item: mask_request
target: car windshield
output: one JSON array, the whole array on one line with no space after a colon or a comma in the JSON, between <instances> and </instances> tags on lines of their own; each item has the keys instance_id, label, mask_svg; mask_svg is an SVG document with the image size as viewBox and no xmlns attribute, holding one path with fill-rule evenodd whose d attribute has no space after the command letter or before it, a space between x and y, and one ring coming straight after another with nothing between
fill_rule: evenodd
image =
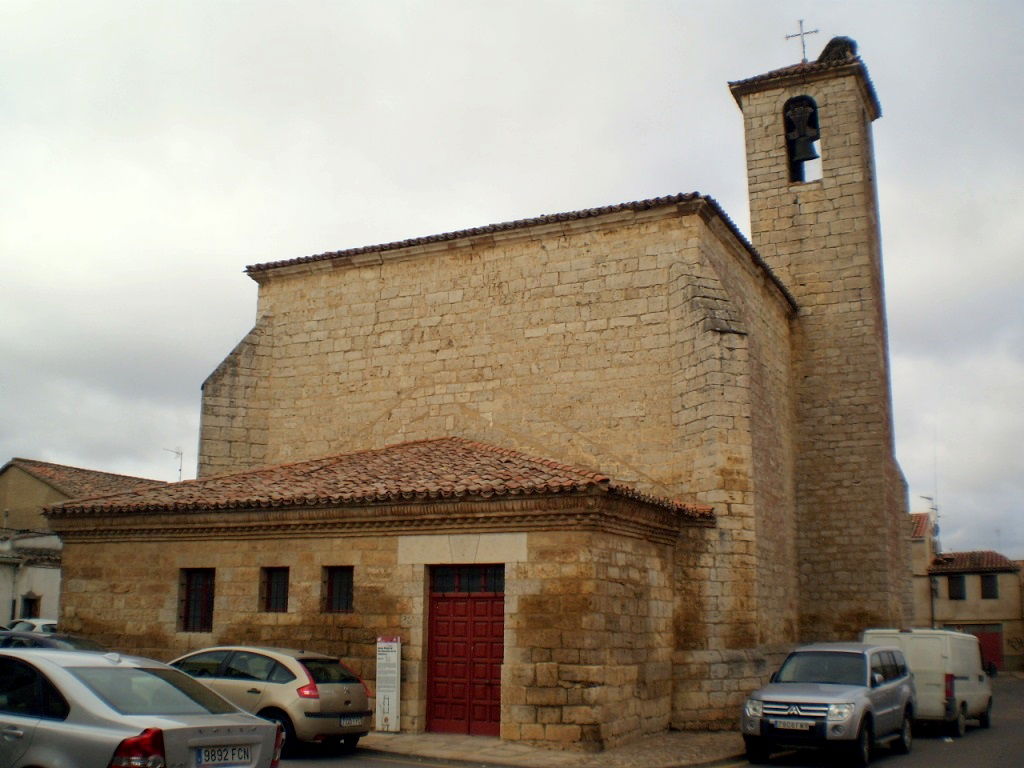
<instances>
[{"instance_id":1,"label":"car windshield","mask_svg":"<svg viewBox=\"0 0 1024 768\"><path fill-rule=\"evenodd\" d=\"M856 685L864 685L866 680L866 671L865 656L857 653L803 651L791 654L784 663L775 678L775 682L786 683L810 683Z\"/></svg>"},{"instance_id":2,"label":"car windshield","mask_svg":"<svg viewBox=\"0 0 1024 768\"><path fill-rule=\"evenodd\" d=\"M125 715L168 715L221 714L236 712L236 708L204 686L176 669L123 667L76 667L67 669L113 709Z\"/></svg>"},{"instance_id":3,"label":"car windshield","mask_svg":"<svg viewBox=\"0 0 1024 768\"><path fill-rule=\"evenodd\" d=\"M337 659L301 659L300 663L307 669L314 682L318 684L359 683L359 678L345 668Z\"/></svg>"}]
</instances>

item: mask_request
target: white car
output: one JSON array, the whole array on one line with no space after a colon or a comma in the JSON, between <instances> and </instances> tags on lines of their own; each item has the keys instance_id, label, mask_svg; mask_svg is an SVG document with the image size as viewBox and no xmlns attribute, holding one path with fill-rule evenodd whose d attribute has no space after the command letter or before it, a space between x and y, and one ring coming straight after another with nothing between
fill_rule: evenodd
<instances>
[{"instance_id":1,"label":"white car","mask_svg":"<svg viewBox=\"0 0 1024 768\"><path fill-rule=\"evenodd\" d=\"M53 633L57 631L57 621L54 619L31 618L27 619L19 619L11 622L8 628L11 631L28 632Z\"/></svg>"},{"instance_id":2,"label":"white car","mask_svg":"<svg viewBox=\"0 0 1024 768\"><path fill-rule=\"evenodd\" d=\"M111 653L42 649L4 649L0 651L0 765L4 768L112 768L118 766L194 768L276 768L279 764L284 731L277 725L242 711L183 673L157 661Z\"/></svg>"}]
</instances>

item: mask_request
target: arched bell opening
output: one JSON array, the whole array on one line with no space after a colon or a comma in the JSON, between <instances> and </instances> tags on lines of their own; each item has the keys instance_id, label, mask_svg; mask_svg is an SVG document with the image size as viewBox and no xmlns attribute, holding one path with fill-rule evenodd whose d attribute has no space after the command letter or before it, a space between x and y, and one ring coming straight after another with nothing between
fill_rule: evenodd
<instances>
[{"instance_id":1,"label":"arched bell opening","mask_svg":"<svg viewBox=\"0 0 1024 768\"><path fill-rule=\"evenodd\" d=\"M797 183L818 180L822 175L818 143L820 138L817 104L810 96L802 95L788 100L784 106L784 123L790 183Z\"/></svg>"}]
</instances>

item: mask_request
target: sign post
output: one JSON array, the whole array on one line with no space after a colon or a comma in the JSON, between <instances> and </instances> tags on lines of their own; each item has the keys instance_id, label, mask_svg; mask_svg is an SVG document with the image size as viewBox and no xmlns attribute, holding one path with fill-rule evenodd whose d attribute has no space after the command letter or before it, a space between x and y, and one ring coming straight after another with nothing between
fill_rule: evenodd
<instances>
[{"instance_id":1,"label":"sign post","mask_svg":"<svg viewBox=\"0 0 1024 768\"><path fill-rule=\"evenodd\" d=\"M395 732L400 731L400 700L401 674L400 670L401 650L401 637L377 637L376 689L376 727L378 731Z\"/></svg>"}]
</instances>

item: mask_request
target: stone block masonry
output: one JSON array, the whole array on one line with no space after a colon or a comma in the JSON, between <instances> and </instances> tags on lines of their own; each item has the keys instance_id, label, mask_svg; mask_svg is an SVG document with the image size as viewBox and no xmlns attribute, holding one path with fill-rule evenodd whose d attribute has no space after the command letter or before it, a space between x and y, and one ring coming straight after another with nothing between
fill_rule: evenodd
<instances>
[{"instance_id":1,"label":"stone block masonry","mask_svg":"<svg viewBox=\"0 0 1024 768\"><path fill-rule=\"evenodd\" d=\"M899 625L909 605L910 583L909 550L902 528L906 518L906 487L894 457L885 309L871 123L879 114L862 64L853 58L846 65L791 78L781 77L736 90L746 124L752 236L762 255L795 296L800 308L793 348L795 395L798 404L796 426L797 559L800 573L800 636L804 639L850 639L866 626ZM789 181L785 140L782 130L784 104L796 96L811 96L818 108L822 178L805 183Z\"/></svg>"},{"instance_id":2,"label":"stone block masonry","mask_svg":"<svg viewBox=\"0 0 1024 768\"><path fill-rule=\"evenodd\" d=\"M795 639L797 572L790 566L795 530L790 359L792 303L712 205L700 200L617 212L582 219L254 271L260 290L258 327L208 380L204 388L201 445L201 475L454 434L601 471L652 494L711 504L719 511L721 529L710 579L699 587L699 603L713 618L696 619L716 649Z\"/></svg>"}]
</instances>

